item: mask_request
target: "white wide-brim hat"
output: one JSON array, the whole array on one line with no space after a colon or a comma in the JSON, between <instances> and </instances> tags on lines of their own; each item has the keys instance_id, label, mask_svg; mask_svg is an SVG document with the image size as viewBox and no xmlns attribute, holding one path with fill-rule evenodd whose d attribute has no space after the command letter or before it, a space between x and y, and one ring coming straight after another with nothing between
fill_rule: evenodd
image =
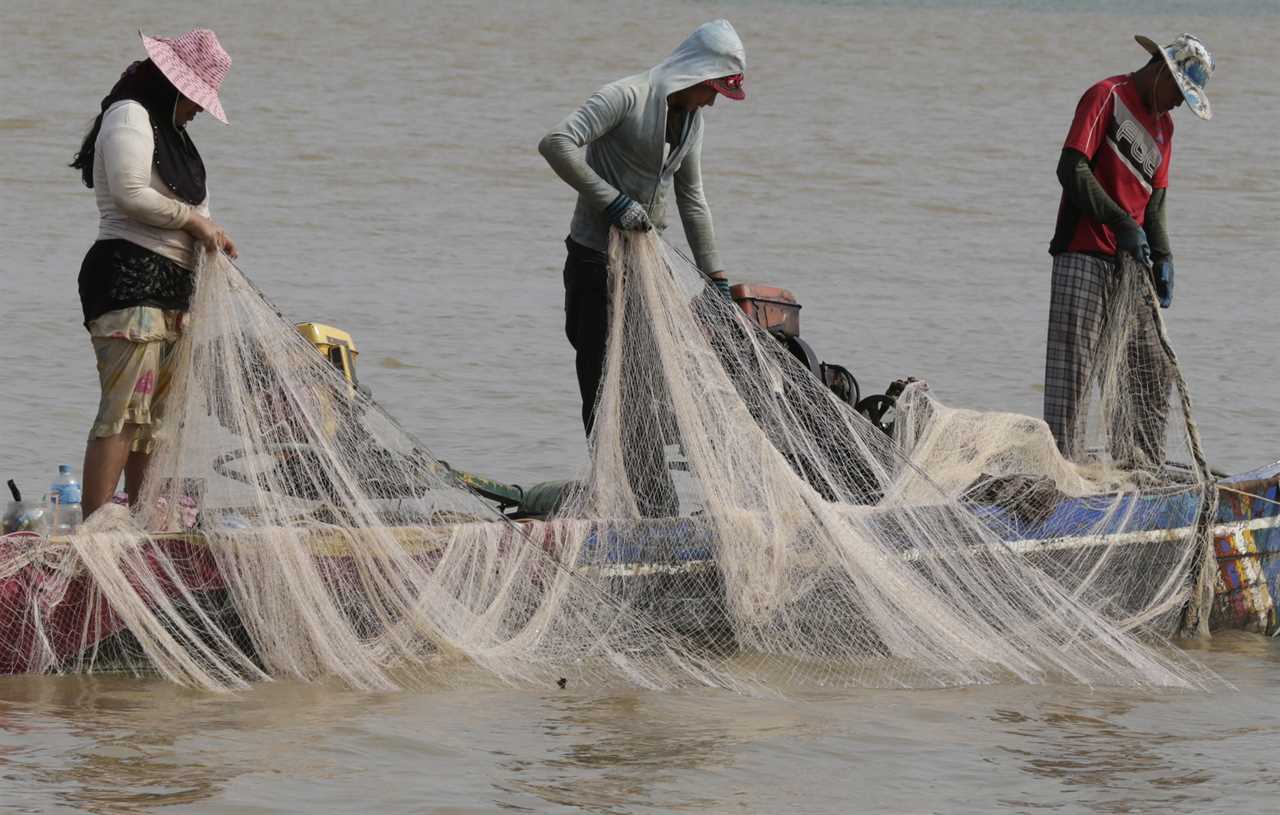
<instances>
[{"instance_id":1,"label":"white wide-brim hat","mask_svg":"<svg viewBox=\"0 0 1280 815\"><path fill-rule=\"evenodd\" d=\"M195 29L175 39L150 37L139 31L146 52L158 68L181 93L225 125L228 121L219 99L218 91L230 68L231 58L219 43L214 32L208 29Z\"/></svg>"},{"instance_id":2,"label":"white wide-brim hat","mask_svg":"<svg viewBox=\"0 0 1280 815\"><path fill-rule=\"evenodd\" d=\"M1194 35L1184 33L1167 46L1161 47L1151 39L1142 35L1135 35L1135 40L1153 55L1162 56L1190 109L1200 118L1208 120L1213 116L1205 88L1214 68L1214 58L1205 45Z\"/></svg>"}]
</instances>

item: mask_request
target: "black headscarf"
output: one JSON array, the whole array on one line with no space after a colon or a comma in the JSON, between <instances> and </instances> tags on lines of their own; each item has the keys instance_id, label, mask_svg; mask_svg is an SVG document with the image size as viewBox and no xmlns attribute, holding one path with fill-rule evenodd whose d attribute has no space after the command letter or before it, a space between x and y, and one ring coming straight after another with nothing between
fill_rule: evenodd
<instances>
[{"instance_id":1,"label":"black headscarf","mask_svg":"<svg viewBox=\"0 0 1280 815\"><path fill-rule=\"evenodd\" d=\"M70 167L80 169L85 186L92 188L95 147L103 116L110 106L121 100L134 100L149 112L155 143L154 159L161 178L175 195L194 206L203 202L206 196L206 171L199 152L183 128L175 127L174 114L179 92L149 58L131 64L101 103L101 110Z\"/></svg>"}]
</instances>

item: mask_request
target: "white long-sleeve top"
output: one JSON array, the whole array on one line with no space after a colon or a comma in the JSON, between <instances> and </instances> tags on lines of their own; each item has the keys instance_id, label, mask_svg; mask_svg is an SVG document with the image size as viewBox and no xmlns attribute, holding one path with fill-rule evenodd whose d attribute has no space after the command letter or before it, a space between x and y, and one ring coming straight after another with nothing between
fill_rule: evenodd
<instances>
[{"instance_id":1,"label":"white long-sleeve top","mask_svg":"<svg viewBox=\"0 0 1280 815\"><path fill-rule=\"evenodd\" d=\"M164 182L154 164L154 137L148 111L136 101L123 100L111 106L104 115L95 146L94 183L96 201L100 214L98 239L124 239L164 256L187 269L194 269L193 238L183 229L193 212L209 217L208 198L195 207L175 197Z\"/></svg>"}]
</instances>

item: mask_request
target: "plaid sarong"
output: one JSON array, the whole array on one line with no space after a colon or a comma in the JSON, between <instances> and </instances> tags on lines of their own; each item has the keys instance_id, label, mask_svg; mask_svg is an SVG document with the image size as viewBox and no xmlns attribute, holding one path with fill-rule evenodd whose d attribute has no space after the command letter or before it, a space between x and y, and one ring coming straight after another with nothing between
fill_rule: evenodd
<instances>
[{"instance_id":1,"label":"plaid sarong","mask_svg":"<svg viewBox=\"0 0 1280 815\"><path fill-rule=\"evenodd\" d=\"M1045 371L1044 416L1064 457L1083 461L1087 404L1099 343L1107 324L1109 300L1120 276L1115 260L1079 253L1064 253L1054 256ZM1125 350L1127 367L1133 373L1127 388L1134 420L1132 428L1108 427L1111 456L1125 466L1161 467L1164 463L1166 426L1170 380L1168 365L1151 312L1139 307L1135 319L1139 320Z\"/></svg>"}]
</instances>

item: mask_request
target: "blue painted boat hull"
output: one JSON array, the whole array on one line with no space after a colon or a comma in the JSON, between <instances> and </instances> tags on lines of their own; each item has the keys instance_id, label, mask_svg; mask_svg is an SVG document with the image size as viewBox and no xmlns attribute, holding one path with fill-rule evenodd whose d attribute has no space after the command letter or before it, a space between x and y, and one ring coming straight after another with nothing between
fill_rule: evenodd
<instances>
[{"instance_id":1,"label":"blue painted boat hull","mask_svg":"<svg viewBox=\"0 0 1280 815\"><path fill-rule=\"evenodd\" d=\"M616 579L613 585L621 596L661 610L658 616L682 629L719 629L726 621L714 619L723 612L723 589L715 563L713 530L697 519L679 518L616 524L590 540L581 562ZM1177 557L1197 513L1200 497L1186 490L1127 498L1117 509L1112 497L1063 499L1045 518L1027 521L995 507L978 507L979 514L1011 547L1052 563L1056 553L1065 565L1082 548L1120 545L1140 547L1140 551L1126 553L1125 563L1139 564L1156 579L1163 561ZM1214 604L1210 611L1210 629L1240 629L1274 635L1280 627L1280 461L1267 467L1223 479L1219 484L1219 500L1214 530L1217 564ZM1136 574L1131 579L1132 594L1124 605L1142 609L1146 592L1158 590ZM908 559L918 556L904 541L903 556ZM1167 624L1176 625L1176 613Z\"/></svg>"}]
</instances>

